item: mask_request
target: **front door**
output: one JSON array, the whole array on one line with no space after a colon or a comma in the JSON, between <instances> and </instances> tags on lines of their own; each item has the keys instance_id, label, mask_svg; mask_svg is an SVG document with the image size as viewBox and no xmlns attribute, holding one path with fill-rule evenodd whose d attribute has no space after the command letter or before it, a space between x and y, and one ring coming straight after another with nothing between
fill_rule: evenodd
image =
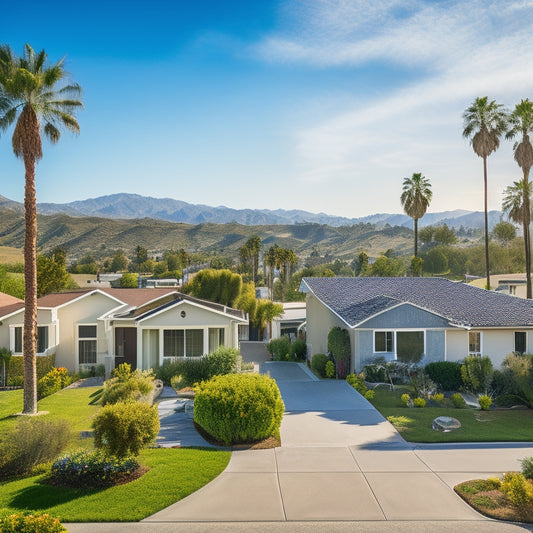
<instances>
[{"instance_id":1,"label":"front door","mask_svg":"<svg viewBox=\"0 0 533 533\"><path fill-rule=\"evenodd\" d=\"M137 329L133 327L121 327L119 328L115 328L115 367L122 363L129 363L133 371L137 366Z\"/></svg>"}]
</instances>

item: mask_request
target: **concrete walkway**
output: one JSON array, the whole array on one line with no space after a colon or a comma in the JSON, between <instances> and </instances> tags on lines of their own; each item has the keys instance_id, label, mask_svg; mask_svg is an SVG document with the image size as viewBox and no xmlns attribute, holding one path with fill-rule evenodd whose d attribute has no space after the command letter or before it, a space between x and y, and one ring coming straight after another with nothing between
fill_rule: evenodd
<instances>
[{"instance_id":1,"label":"concrete walkway","mask_svg":"<svg viewBox=\"0 0 533 533\"><path fill-rule=\"evenodd\" d=\"M519 470L519 458L533 455L532 444L428 445L413 446L405 442L394 428L363 398L343 381L319 381L302 365L270 362L261 365L261 371L275 377L287 408L281 426L282 447L276 449L235 451L226 470L217 478L197 492L136 524L101 524L90 530L91 524L69 524L70 532L99 531L178 531L186 526L188 531L211 531L215 526L220 531L428 531L522 531L522 527L488 520L471 509L453 491L453 486L461 481L503 473L508 470Z\"/></svg>"}]
</instances>

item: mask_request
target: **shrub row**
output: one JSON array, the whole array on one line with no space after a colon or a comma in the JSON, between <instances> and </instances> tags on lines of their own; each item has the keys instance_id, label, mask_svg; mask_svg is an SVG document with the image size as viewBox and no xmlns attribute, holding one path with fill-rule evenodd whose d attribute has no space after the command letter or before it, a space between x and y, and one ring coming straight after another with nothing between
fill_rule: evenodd
<instances>
[{"instance_id":1,"label":"shrub row","mask_svg":"<svg viewBox=\"0 0 533 533\"><path fill-rule=\"evenodd\" d=\"M63 367L55 368L55 367L38 380L37 388L38 392L38 398L39 400L61 390L75 381L77 377L69 375L67 369Z\"/></svg>"},{"instance_id":2,"label":"shrub row","mask_svg":"<svg viewBox=\"0 0 533 533\"><path fill-rule=\"evenodd\" d=\"M302 339L296 339L291 343L290 339L286 336L281 337L276 339L272 339L265 347L267 351L275 361L302 361L306 359L307 349L306 342Z\"/></svg>"},{"instance_id":3,"label":"shrub row","mask_svg":"<svg viewBox=\"0 0 533 533\"><path fill-rule=\"evenodd\" d=\"M17 356L13 355L9 360L7 373L8 377L8 386L22 386L23 384L24 369L23 364L23 356ZM47 356L37 356L36 359L37 379L40 379L54 368L55 364L55 353Z\"/></svg>"},{"instance_id":4,"label":"shrub row","mask_svg":"<svg viewBox=\"0 0 533 533\"><path fill-rule=\"evenodd\" d=\"M171 385L171 379L176 376L181 376L181 382L183 386L191 386L202 381L207 380L216 375L222 375L237 372L240 368L241 357L238 350L231 348L221 347L212 353L202 357L192 358L184 358L171 362L167 362L157 369L156 373L156 377L161 380L167 385Z\"/></svg>"},{"instance_id":5,"label":"shrub row","mask_svg":"<svg viewBox=\"0 0 533 533\"><path fill-rule=\"evenodd\" d=\"M154 376L152 371L142 371L138 369L132 372L130 363L123 363L113 370L112 378L105 382L101 399L102 405L114 404L119 402L136 401L140 401L151 405L153 401L154 381Z\"/></svg>"},{"instance_id":6,"label":"shrub row","mask_svg":"<svg viewBox=\"0 0 533 533\"><path fill-rule=\"evenodd\" d=\"M221 376L216 376L210 380L200 383L196 388L194 415L194 421L209 434L217 440L227 445L257 441L278 434L284 410L284 405L278 388L275 381L267 376L255 374L230 374Z\"/></svg>"}]
</instances>

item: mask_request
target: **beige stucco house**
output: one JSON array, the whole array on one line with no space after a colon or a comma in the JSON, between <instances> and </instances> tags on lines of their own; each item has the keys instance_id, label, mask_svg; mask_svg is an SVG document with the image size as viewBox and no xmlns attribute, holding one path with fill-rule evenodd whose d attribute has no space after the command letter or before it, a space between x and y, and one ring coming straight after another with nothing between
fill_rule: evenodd
<instances>
[{"instance_id":1,"label":"beige stucco house","mask_svg":"<svg viewBox=\"0 0 533 533\"><path fill-rule=\"evenodd\" d=\"M307 307L307 332L308 354L327 353L327 336L332 327L338 326L349 331L352 352L351 369L356 371L380 357L390 361L419 359L422 364L434 361L460 361L469 355L489 355L495 367L499 367L508 353L515 352L533 352L533 301L438 278L303 278L300 290L306 293Z\"/></svg>"},{"instance_id":2,"label":"beige stucco house","mask_svg":"<svg viewBox=\"0 0 533 533\"><path fill-rule=\"evenodd\" d=\"M104 364L108 372L120 362L129 362L133 368L147 369L159 366L175 358L200 356L213 351L220 346L238 347L238 326L248 324L248 317L241 311L179 293L172 289L118 289L102 288L93 290L78 290L44 296L38 300L38 332L37 347L38 355L55 354L56 366L65 366L71 373L92 365ZM22 301L3 304L0 298L0 346L7 347L16 355L22 355L22 339L24 306Z\"/></svg>"}]
</instances>

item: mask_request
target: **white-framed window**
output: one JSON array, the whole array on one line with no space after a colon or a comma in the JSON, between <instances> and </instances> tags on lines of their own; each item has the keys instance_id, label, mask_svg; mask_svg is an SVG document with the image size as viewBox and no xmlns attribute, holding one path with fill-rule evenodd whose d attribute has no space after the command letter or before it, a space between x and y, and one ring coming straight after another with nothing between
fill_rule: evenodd
<instances>
[{"instance_id":1,"label":"white-framed window","mask_svg":"<svg viewBox=\"0 0 533 533\"><path fill-rule=\"evenodd\" d=\"M78 359L80 365L97 364L97 324L85 324L83 325L78 325Z\"/></svg>"},{"instance_id":2,"label":"white-framed window","mask_svg":"<svg viewBox=\"0 0 533 533\"><path fill-rule=\"evenodd\" d=\"M526 353L527 349L527 335L525 331L516 331L514 334L514 351L521 354Z\"/></svg>"},{"instance_id":3,"label":"white-framed window","mask_svg":"<svg viewBox=\"0 0 533 533\"><path fill-rule=\"evenodd\" d=\"M374 353L394 353L394 331L374 331Z\"/></svg>"},{"instance_id":4,"label":"white-framed window","mask_svg":"<svg viewBox=\"0 0 533 533\"><path fill-rule=\"evenodd\" d=\"M37 326L36 353L40 354L45 353L49 346L49 326ZM14 329L14 353L23 353L23 326L16 326Z\"/></svg>"},{"instance_id":5,"label":"white-framed window","mask_svg":"<svg viewBox=\"0 0 533 533\"><path fill-rule=\"evenodd\" d=\"M473 331L469 331L469 355L481 355L482 343L481 345L482 337L481 332Z\"/></svg>"},{"instance_id":6,"label":"white-framed window","mask_svg":"<svg viewBox=\"0 0 533 533\"><path fill-rule=\"evenodd\" d=\"M196 357L204 354L204 329L172 329L170 330L163 330L163 357Z\"/></svg>"}]
</instances>

